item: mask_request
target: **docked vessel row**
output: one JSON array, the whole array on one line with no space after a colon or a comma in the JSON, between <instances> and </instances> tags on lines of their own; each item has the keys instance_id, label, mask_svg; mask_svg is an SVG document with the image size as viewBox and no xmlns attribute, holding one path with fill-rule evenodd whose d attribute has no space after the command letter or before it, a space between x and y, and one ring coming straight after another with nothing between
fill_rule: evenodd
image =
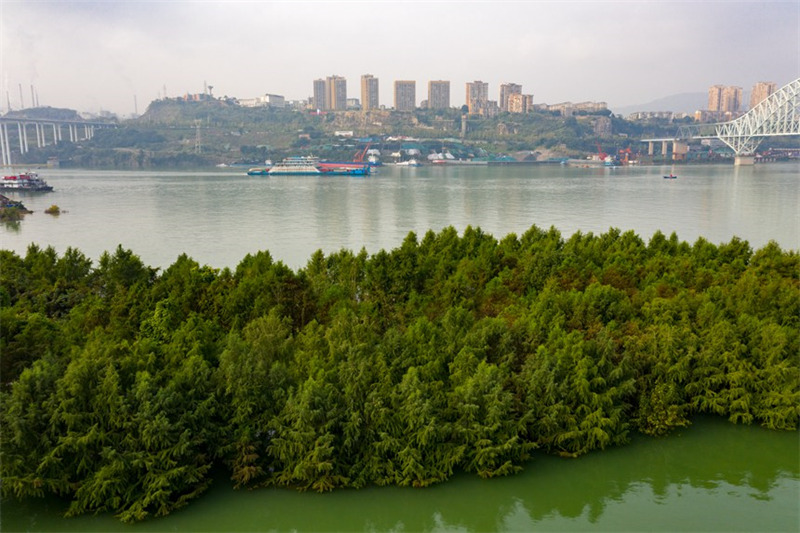
<instances>
[{"instance_id":1,"label":"docked vessel row","mask_svg":"<svg viewBox=\"0 0 800 533\"><path fill-rule=\"evenodd\" d=\"M368 163L356 162L321 162L318 158L306 156L288 157L273 165L252 168L246 173L253 176L264 175L311 175L334 176L365 176L371 174L371 168Z\"/></svg>"}]
</instances>

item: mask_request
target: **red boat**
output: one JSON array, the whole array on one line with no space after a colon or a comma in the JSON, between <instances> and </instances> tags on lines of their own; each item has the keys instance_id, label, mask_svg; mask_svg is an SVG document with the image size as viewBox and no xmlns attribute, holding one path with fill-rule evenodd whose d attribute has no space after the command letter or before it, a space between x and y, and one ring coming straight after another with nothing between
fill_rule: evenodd
<instances>
[{"instance_id":1,"label":"red boat","mask_svg":"<svg viewBox=\"0 0 800 533\"><path fill-rule=\"evenodd\" d=\"M53 187L49 185L34 172L26 172L15 175L5 176L0 181L0 190L11 191L26 191L41 192L52 191Z\"/></svg>"},{"instance_id":2,"label":"red boat","mask_svg":"<svg viewBox=\"0 0 800 533\"><path fill-rule=\"evenodd\" d=\"M339 162L329 162L323 161L317 163L317 166L322 173L334 172L355 175L369 175L371 172L371 165L363 160L370 146L369 142L363 150L355 154L353 161Z\"/></svg>"}]
</instances>

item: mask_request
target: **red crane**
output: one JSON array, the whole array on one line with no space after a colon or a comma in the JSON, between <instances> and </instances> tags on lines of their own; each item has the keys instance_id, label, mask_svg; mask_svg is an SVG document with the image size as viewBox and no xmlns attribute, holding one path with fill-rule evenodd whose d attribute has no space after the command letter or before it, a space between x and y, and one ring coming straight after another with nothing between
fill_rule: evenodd
<instances>
[{"instance_id":1,"label":"red crane","mask_svg":"<svg viewBox=\"0 0 800 533\"><path fill-rule=\"evenodd\" d=\"M354 162L363 162L366 154L368 150L371 145L371 142L368 142L364 148L364 149L358 152L354 155Z\"/></svg>"},{"instance_id":2,"label":"red crane","mask_svg":"<svg viewBox=\"0 0 800 533\"><path fill-rule=\"evenodd\" d=\"M605 160L608 155L602 149L599 143L596 143L596 147L597 145L599 159L602 161L606 161Z\"/></svg>"}]
</instances>

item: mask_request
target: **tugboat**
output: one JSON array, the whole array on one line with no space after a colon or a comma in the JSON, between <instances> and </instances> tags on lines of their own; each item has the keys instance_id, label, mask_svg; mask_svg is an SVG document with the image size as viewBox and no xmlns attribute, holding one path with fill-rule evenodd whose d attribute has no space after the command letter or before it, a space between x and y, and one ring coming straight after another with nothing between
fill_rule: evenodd
<instances>
[{"instance_id":1,"label":"tugboat","mask_svg":"<svg viewBox=\"0 0 800 533\"><path fill-rule=\"evenodd\" d=\"M5 176L0 181L0 190L22 192L45 192L52 191L53 187L49 185L34 172L26 172L15 175Z\"/></svg>"}]
</instances>

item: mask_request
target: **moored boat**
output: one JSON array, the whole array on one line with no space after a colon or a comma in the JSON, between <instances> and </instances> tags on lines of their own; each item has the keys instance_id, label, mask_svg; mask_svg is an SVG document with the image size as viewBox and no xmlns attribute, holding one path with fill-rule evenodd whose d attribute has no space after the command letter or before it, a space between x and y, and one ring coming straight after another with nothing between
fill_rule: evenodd
<instances>
[{"instance_id":1,"label":"moored boat","mask_svg":"<svg viewBox=\"0 0 800 533\"><path fill-rule=\"evenodd\" d=\"M273 165L267 172L268 175L313 175L336 176L362 176L370 174L370 168L367 164L355 162L320 162L317 157L303 156L296 156L287 158Z\"/></svg>"},{"instance_id":2,"label":"moored boat","mask_svg":"<svg viewBox=\"0 0 800 533\"><path fill-rule=\"evenodd\" d=\"M323 161L316 164L321 173L328 175L334 174L349 175L360 175L358 176L369 175L371 172L371 168L368 163L356 162L331 162Z\"/></svg>"},{"instance_id":3,"label":"moored boat","mask_svg":"<svg viewBox=\"0 0 800 533\"><path fill-rule=\"evenodd\" d=\"M247 173L247 175L253 176L268 175L269 173L270 168L268 167L256 167L254 168L250 168Z\"/></svg>"},{"instance_id":4,"label":"moored boat","mask_svg":"<svg viewBox=\"0 0 800 533\"><path fill-rule=\"evenodd\" d=\"M488 165L488 160L478 159L462 159L440 158L430 159L431 164L439 166L447 165L448 166L454 166L459 165L463 166L476 165Z\"/></svg>"},{"instance_id":5,"label":"moored boat","mask_svg":"<svg viewBox=\"0 0 800 533\"><path fill-rule=\"evenodd\" d=\"M52 191L53 187L49 185L34 172L25 172L16 175L4 176L0 182L0 190L13 191L20 191L43 192Z\"/></svg>"},{"instance_id":6,"label":"moored boat","mask_svg":"<svg viewBox=\"0 0 800 533\"><path fill-rule=\"evenodd\" d=\"M318 159L314 157L300 156L286 158L272 166L269 170L268 175L317 175L321 172L318 167Z\"/></svg>"},{"instance_id":7,"label":"moored boat","mask_svg":"<svg viewBox=\"0 0 800 533\"><path fill-rule=\"evenodd\" d=\"M320 163L318 166L320 173L324 175L338 175L361 176L365 176L370 174L372 169L367 165L349 165L340 163L331 165L324 163Z\"/></svg>"}]
</instances>

